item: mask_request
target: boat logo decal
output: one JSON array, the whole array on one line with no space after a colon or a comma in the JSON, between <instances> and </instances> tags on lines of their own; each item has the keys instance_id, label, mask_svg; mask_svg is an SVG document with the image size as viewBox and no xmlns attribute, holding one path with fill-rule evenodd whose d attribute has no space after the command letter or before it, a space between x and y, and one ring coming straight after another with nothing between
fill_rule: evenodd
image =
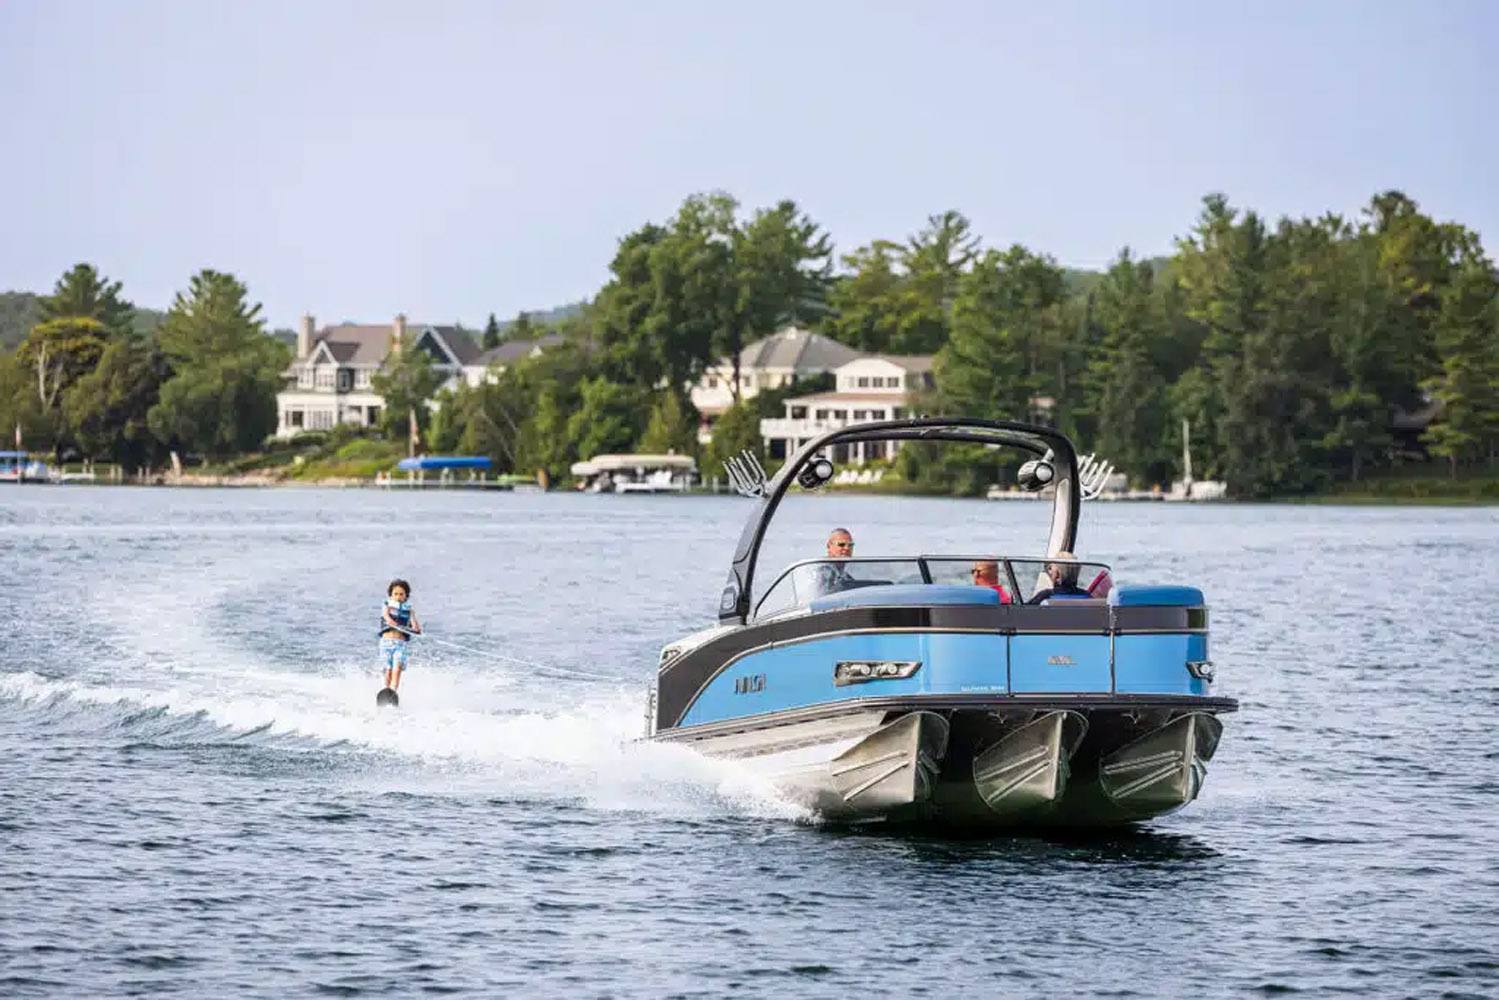
<instances>
[{"instance_id":1,"label":"boat logo decal","mask_svg":"<svg viewBox=\"0 0 1499 1000\"><path fill-rule=\"evenodd\" d=\"M1066 655L1056 654L1048 657L1047 661L1049 665L1067 666L1072 666L1076 664L1072 657Z\"/></svg>"},{"instance_id":2,"label":"boat logo decal","mask_svg":"<svg viewBox=\"0 0 1499 1000\"><path fill-rule=\"evenodd\" d=\"M922 661L868 660L837 661L834 668L834 682L836 686L842 686L879 680L908 678L921 668Z\"/></svg>"},{"instance_id":3,"label":"boat logo decal","mask_svg":"<svg viewBox=\"0 0 1499 1000\"><path fill-rule=\"evenodd\" d=\"M739 676L735 681L735 694L757 693L764 691L766 686L766 676L763 672L759 674Z\"/></svg>"}]
</instances>

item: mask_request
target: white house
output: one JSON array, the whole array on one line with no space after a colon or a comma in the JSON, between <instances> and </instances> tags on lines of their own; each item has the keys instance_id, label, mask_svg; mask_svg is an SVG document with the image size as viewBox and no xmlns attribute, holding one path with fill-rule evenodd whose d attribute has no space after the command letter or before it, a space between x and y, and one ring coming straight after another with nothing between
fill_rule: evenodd
<instances>
[{"instance_id":1,"label":"white house","mask_svg":"<svg viewBox=\"0 0 1499 1000\"><path fill-rule=\"evenodd\" d=\"M861 355L835 368L836 386L833 391L785 399L785 417L761 419L760 429L770 457L782 460L815 436L854 423L901 418L909 414L912 396L934 387L931 356ZM860 462L893 458L899 442L863 442L852 445L837 445L831 458L837 462Z\"/></svg>"},{"instance_id":2,"label":"white house","mask_svg":"<svg viewBox=\"0 0 1499 1000\"><path fill-rule=\"evenodd\" d=\"M467 332L457 327L407 323L405 315L398 315L390 325L341 324L316 330L314 318L309 315L301 318L297 335L296 358L284 373L285 387L278 395L278 437L289 437L304 430L327 430L341 423L367 427L378 423L385 400L373 389L372 378L393 351L408 337L414 337L419 348L431 354L434 368L446 376L442 388L458 385L460 378L472 384L485 372L479 349Z\"/></svg>"},{"instance_id":3,"label":"white house","mask_svg":"<svg viewBox=\"0 0 1499 1000\"><path fill-rule=\"evenodd\" d=\"M796 327L788 327L743 348L740 353L739 398L754 398L761 390L781 388L812 376L832 371L839 366L862 356L860 352L831 338ZM711 426L734 402L732 360L726 357L707 370L690 391L691 400L702 417L698 440L704 443L711 439Z\"/></svg>"},{"instance_id":4,"label":"white house","mask_svg":"<svg viewBox=\"0 0 1499 1000\"><path fill-rule=\"evenodd\" d=\"M563 342L561 334L548 334L533 340L516 340L504 342L479 354L474 363L463 367L468 386L475 387L486 381L492 383L510 366L524 359L536 357Z\"/></svg>"}]
</instances>

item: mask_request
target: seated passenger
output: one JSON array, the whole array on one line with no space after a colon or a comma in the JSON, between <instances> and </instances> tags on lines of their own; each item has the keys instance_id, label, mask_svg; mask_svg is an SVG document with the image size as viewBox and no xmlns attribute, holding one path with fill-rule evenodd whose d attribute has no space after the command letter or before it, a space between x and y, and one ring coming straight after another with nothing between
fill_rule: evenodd
<instances>
[{"instance_id":1,"label":"seated passenger","mask_svg":"<svg viewBox=\"0 0 1499 1000\"><path fill-rule=\"evenodd\" d=\"M816 567L815 586L821 594L834 593L848 588L851 578L845 566L836 564L823 563ZM850 532L843 528L835 528L830 534L826 543L826 553L829 558L843 560L851 558L853 554L854 542Z\"/></svg>"},{"instance_id":2,"label":"seated passenger","mask_svg":"<svg viewBox=\"0 0 1499 1000\"><path fill-rule=\"evenodd\" d=\"M1005 605L1012 603L1009 593L999 582L999 569L996 561L981 560L975 562L970 570L974 585L988 587L998 592L1000 604Z\"/></svg>"},{"instance_id":3,"label":"seated passenger","mask_svg":"<svg viewBox=\"0 0 1499 1000\"><path fill-rule=\"evenodd\" d=\"M1086 589L1079 587L1077 583L1080 567L1074 562L1048 562L1045 567L1045 571L1052 584L1050 588L1039 590L1026 602L1031 605L1036 605L1050 599L1087 599L1093 597ZM1076 560L1072 552L1062 551L1056 553L1054 558L1058 560Z\"/></svg>"}]
</instances>

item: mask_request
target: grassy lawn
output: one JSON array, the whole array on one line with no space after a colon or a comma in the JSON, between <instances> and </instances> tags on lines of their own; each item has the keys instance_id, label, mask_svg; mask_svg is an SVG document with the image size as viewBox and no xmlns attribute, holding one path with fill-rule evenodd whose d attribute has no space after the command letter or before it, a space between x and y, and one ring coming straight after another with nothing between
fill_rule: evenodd
<instances>
[{"instance_id":1,"label":"grassy lawn","mask_svg":"<svg viewBox=\"0 0 1499 1000\"><path fill-rule=\"evenodd\" d=\"M288 440L274 442L263 452L250 453L221 463L207 463L184 470L191 474L226 476L266 474L275 479L310 482L326 479L372 479L377 472L392 470L405 453L404 444L356 434L341 429L330 433L308 432Z\"/></svg>"}]
</instances>

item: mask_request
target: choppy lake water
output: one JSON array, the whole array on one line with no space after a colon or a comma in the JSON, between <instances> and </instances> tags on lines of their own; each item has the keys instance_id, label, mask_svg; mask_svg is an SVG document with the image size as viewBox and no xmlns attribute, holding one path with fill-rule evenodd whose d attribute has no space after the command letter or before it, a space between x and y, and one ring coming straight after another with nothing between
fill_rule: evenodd
<instances>
[{"instance_id":1,"label":"choppy lake water","mask_svg":"<svg viewBox=\"0 0 1499 1000\"><path fill-rule=\"evenodd\" d=\"M657 651L667 639L709 623L746 504L738 499L0 487L0 568L10 620L0 686L0 996L518 994L540 996L1166 996L1282 992L1484 997L1499 991L1499 512L1483 509L1110 505L1085 507L1078 553L1110 562L1125 582L1191 582L1208 592L1220 691L1240 697L1201 798L1186 810L1131 832L1084 840L1029 836L967 841L822 828L735 769L677 748L634 744ZM790 503L764 567L818 551L832 523L853 529L862 555L986 549L1035 554L1042 541L1040 505L829 497ZM467 647L419 646L398 713L375 714L375 621L385 581L405 575L430 634Z\"/></svg>"}]
</instances>

